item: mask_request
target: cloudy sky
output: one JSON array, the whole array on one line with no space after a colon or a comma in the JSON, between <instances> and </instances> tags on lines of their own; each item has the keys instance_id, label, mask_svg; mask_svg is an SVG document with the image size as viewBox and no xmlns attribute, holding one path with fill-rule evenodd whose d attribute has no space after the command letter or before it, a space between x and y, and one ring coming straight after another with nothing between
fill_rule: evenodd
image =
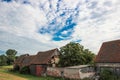
<instances>
[{"instance_id":1,"label":"cloudy sky","mask_svg":"<svg viewBox=\"0 0 120 80\"><path fill-rule=\"evenodd\" d=\"M55 48L59 48L70 42L77 42L81 44L86 48L91 49L89 50L93 51L96 55L100 47L103 42L108 41L119 39L120 39L120 0L0 0L0 54L4 53L7 49L16 49L19 53L20 54L28 53L32 54L36 54L38 51L42 51L51 49Z\"/></svg>"}]
</instances>

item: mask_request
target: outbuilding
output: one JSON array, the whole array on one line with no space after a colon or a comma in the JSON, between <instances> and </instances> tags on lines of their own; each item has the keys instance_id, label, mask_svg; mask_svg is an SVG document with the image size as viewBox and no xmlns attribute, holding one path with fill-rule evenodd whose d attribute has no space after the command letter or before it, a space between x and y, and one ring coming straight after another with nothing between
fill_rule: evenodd
<instances>
[{"instance_id":1,"label":"outbuilding","mask_svg":"<svg viewBox=\"0 0 120 80\"><path fill-rule=\"evenodd\" d=\"M114 72L119 75L120 75L120 40L113 40L115 41L104 42L101 47L99 51L97 56L96 57L95 61L97 69L98 73L99 72L104 69L106 68L112 71L113 72Z\"/></svg>"},{"instance_id":2,"label":"outbuilding","mask_svg":"<svg viewBox=\"0 0 120 80\"><path fill-rule=\"evenodd\" d=\"M32 59L30 67L30 70L31 74L39 76L44 75L46 75L46 71L48 66L55 67L57 64L59 60L59 57L60 53L58 49L55 49L51 50L42 52L38 52L38 54L33 58L35 59Z\"/></svg>"}]
</instances>

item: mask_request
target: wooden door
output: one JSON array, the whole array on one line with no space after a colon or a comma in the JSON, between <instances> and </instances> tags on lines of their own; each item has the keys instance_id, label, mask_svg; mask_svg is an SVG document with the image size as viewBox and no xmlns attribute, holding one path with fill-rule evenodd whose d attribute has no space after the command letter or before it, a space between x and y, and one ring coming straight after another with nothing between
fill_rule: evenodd
<instances>
[{"instance_id":1,"label":"wooden door","mask_svg":"<svg viewBox=\"0 0 120 80\"><path fill-rule=\"evenodd\" d=\"M36 74L37 76L41 76L43 71L41 70L43 70L41 65L37 65L36 68Z\"/></svg>"}]
</instances>

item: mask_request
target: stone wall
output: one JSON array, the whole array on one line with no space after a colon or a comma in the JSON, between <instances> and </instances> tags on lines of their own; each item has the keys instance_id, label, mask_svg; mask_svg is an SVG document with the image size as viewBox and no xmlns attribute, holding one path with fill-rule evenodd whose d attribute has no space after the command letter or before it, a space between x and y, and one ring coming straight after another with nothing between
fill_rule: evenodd
<instances>
[{"instance_id":1,"label":"stone wall","mask_svg":"<svg viewBox=\"0 0 120 80\"><path fill-rule=\"evenodd\" d=\"M57 77L61 77L73 79L82 79L86 77L90 77L94 75L95 72L88 72L84 73L80 72L80 69L78 68L58 68L48 67L47 70L47 75Z\"/></svg>"},{"instance_id":2,"label":"stone wall","mask_svg":"<svg viewBox=\"0 0 120 80\"><path fill-rule=\"evenodd\" d=\"M96 63L96 66L99 67L120 67L120 63Z\"/></svg>"},{"instance_id":3,"label":"stone wall","mask_svg":"<svg viewBox=\"0 0 120 80\"><path fill-rule=\"evenodd\" d=\"M47 75L57 77L61 77L62 75L63 70L64 72L63 68L59 68L47 67Z\"/></svg>"},{"instance_id":4,"label":"stone wall","mask_svg":"<svg viewBox=\"0 0 120 80\"><path fill-rule=\"evenodd\" d=\"M80 79L79 69L67 68L65 68L64 71L64 76L65 78L76 79Z\"/></svg>"},{"instance_id":5,"label":"stone wall","mask_svg":"<svg viewBox=\"0 0 120 80\"><path fill-rule=\"evenodd\" d=\"M95 73L92 69L88 67L88 71L86 72L84 72L80 71L85 69L83 68L60 68L48 67L47 70L47 75L57 77L61 77L73 79L82 79L86 77L92 77Z\"/></svg>"},{"instance_id":6,"label":"stone wall","mask_svg":"<svg viewBox=\"0 0 120 80\"><path fill-rule=\"evenodd\" d=\"M108 69L117 75L120 75L120 63L96 63L97 71L98 72L100 72L105 69Z\"/></svg>"}]
</instances>

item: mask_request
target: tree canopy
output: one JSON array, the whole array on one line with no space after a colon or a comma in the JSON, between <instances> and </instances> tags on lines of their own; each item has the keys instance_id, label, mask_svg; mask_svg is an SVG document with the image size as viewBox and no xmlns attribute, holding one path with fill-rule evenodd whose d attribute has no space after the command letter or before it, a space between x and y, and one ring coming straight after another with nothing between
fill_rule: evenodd
<instances>
[{"instance_id":1,"label":"tree canopy","mask_svg":"<svg viewBox=\"0 0 120 80\"><path fill-rule=\"evenodd\" d=\"M7 65L7 57L4 55L0 55L0 66L5 65Z\"/></svg>"},{"instance_id":2,"label":"tree canopy","mask_svg":"<svg viewBox=\"0 0 120 80\"><path fill-rule=\"evenodd\" d=\"M17 51L13 49L8 49L6 52L6 56L5 54L1 55L0 56L0 66L7 65L11 65L17 57L17 55L16 57Z\"/></svg>"},{"instance_id":3,"label":"tree canopy","mask_svg":"<svg viewBox=\"0 0 120 80\"><path fill-rule=\"evenodd\" d=\"M6 52L7 60L8 58L7 62L9 65L13 63L15 59L15 55L17 54L17 51L13 49L8 49Z\"/></svg>"},{"instance_id":4,"label":"tree canopy","mask_svg":"<svg viewBox=\"0 0 120 80\"><path fill-rule=\"evenodd\" d=\"M71 42L66 45L60 48L60 52L61 52L59 65L63 67L68 66L80 65L85 64L91 64L93 62L93 58L96 56L90 51L88 50L90 49L84 49L84 47L78 43L72 42Z\"/></svg>"}]
</instances>

